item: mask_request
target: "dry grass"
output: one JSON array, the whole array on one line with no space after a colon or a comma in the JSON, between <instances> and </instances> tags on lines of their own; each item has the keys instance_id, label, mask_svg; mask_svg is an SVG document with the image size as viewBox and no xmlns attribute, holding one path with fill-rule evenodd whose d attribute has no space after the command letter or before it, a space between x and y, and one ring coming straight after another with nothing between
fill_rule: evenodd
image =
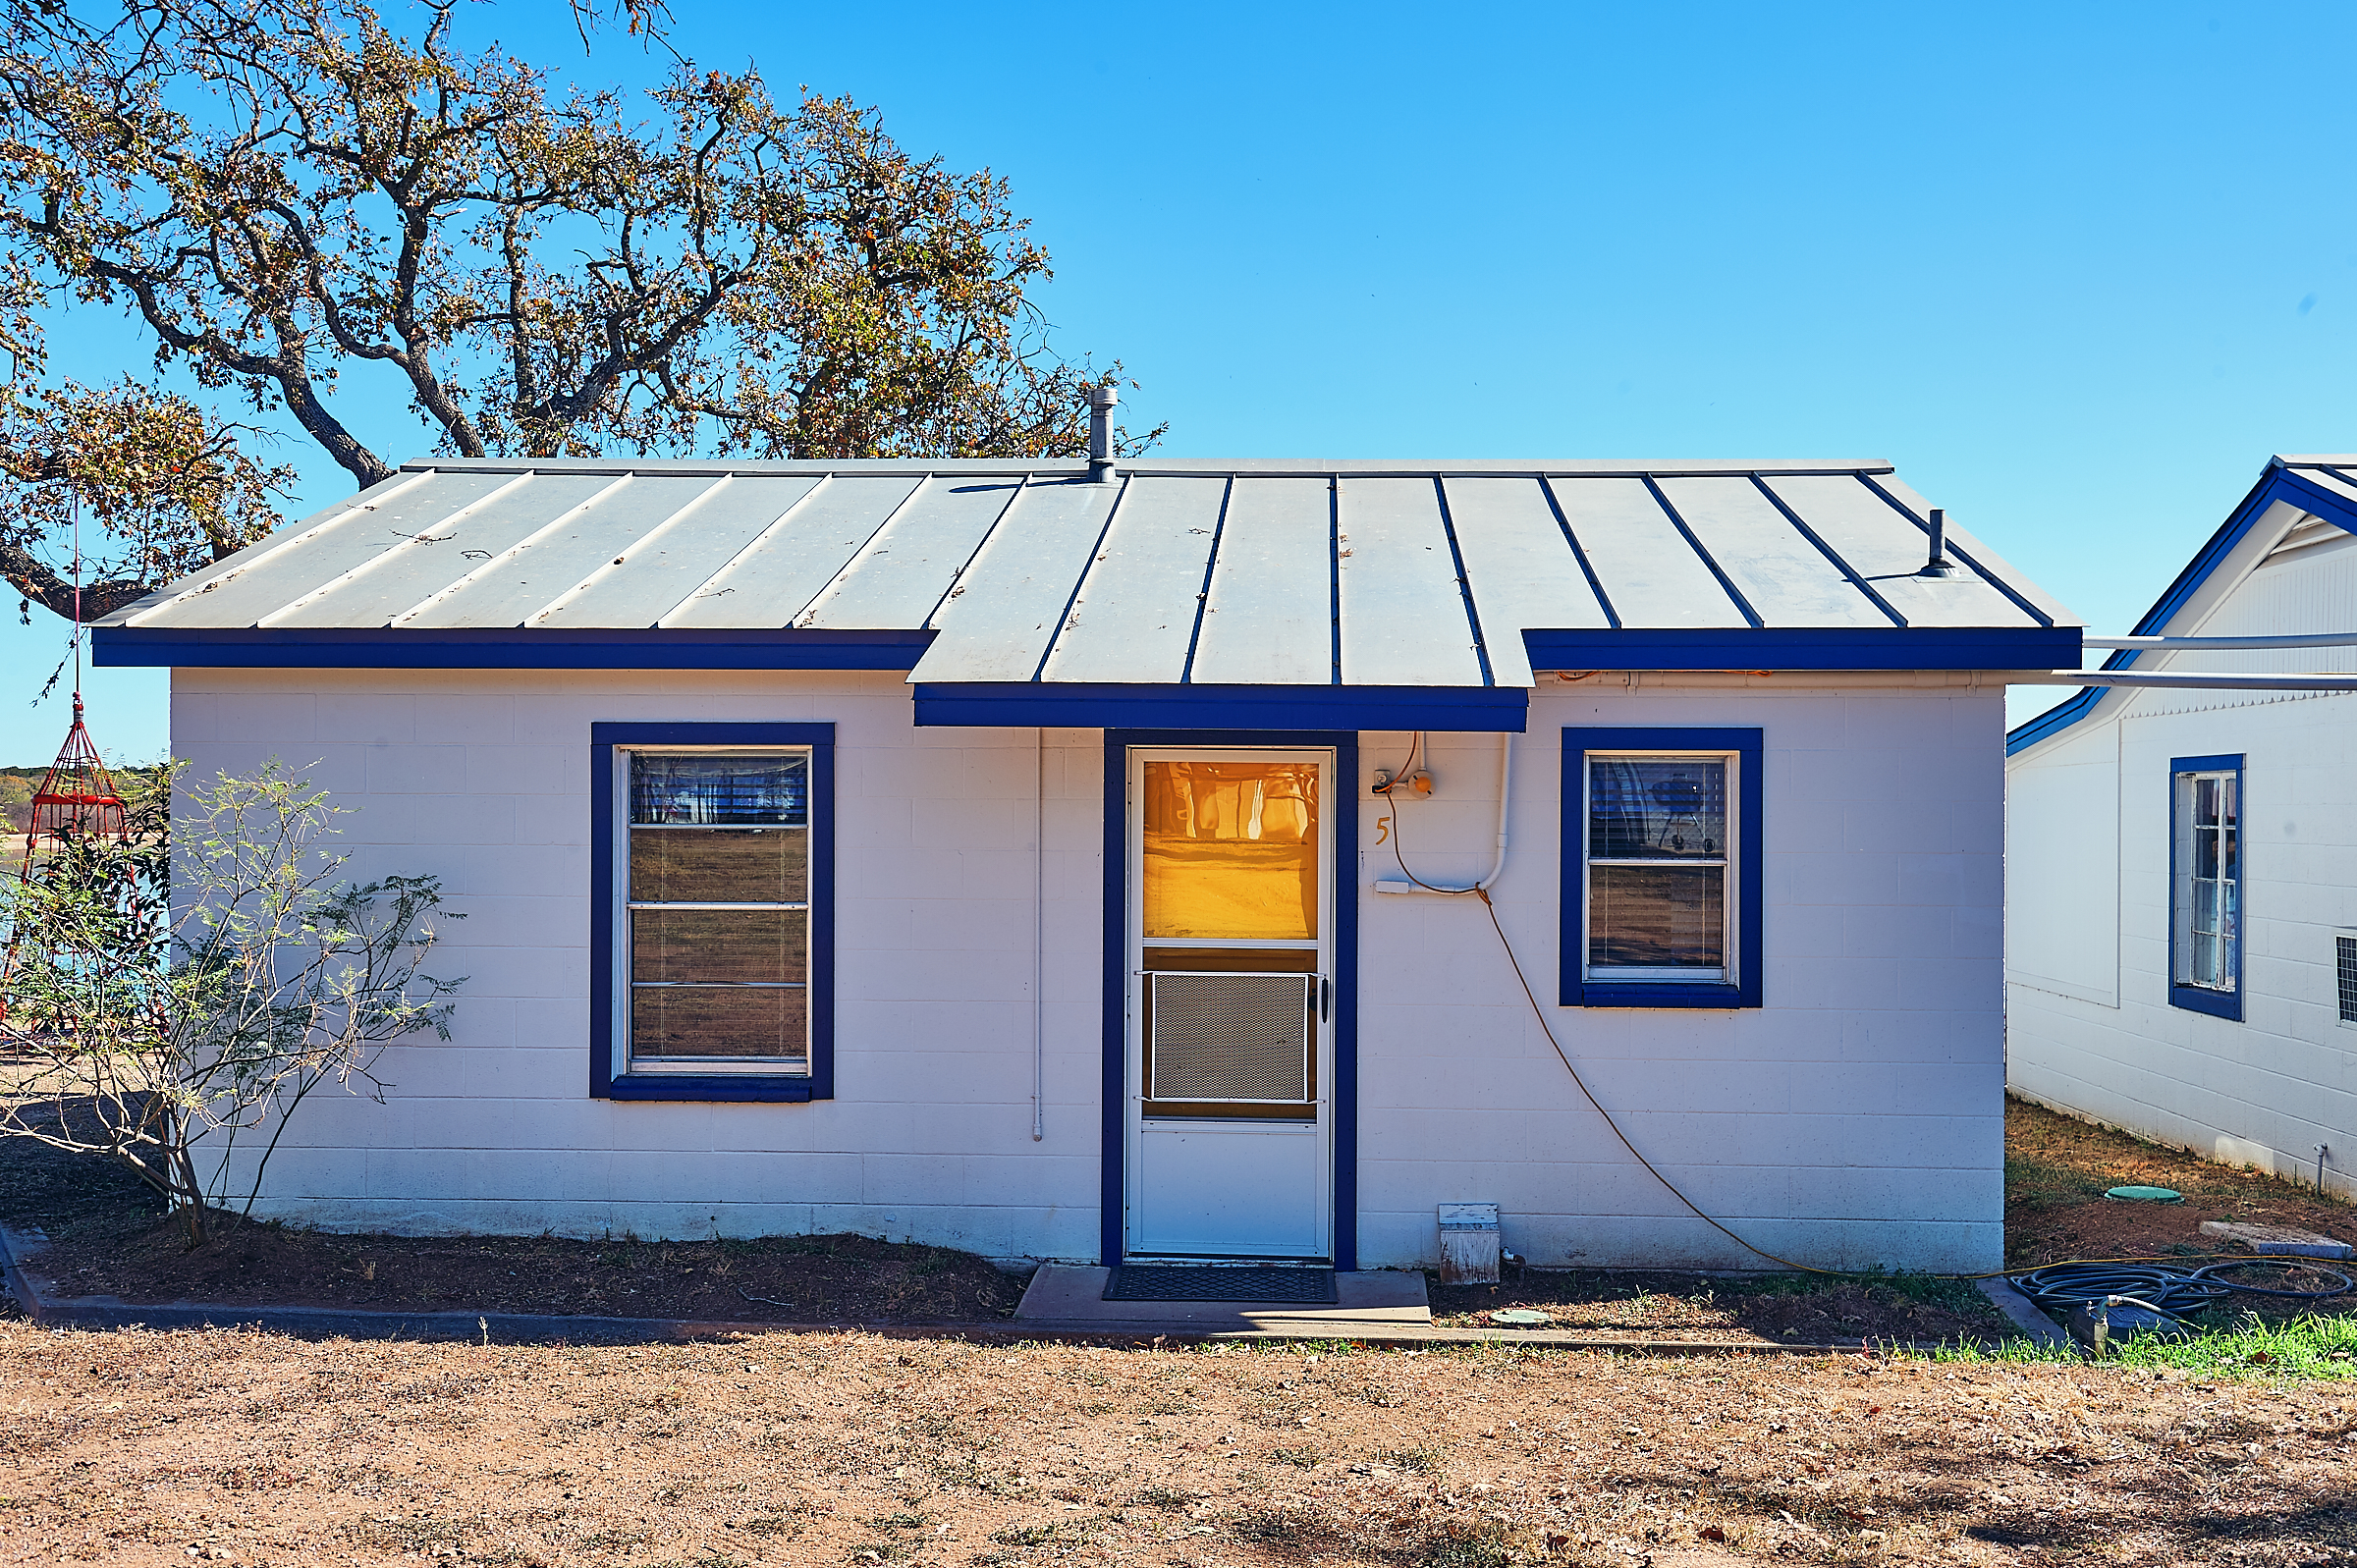
<instances>
[{"instance_id":1,"label":"dry grass","mask_svg":"<svg viewBox=\"0 0 2357 1568\"><path fill-rule=\"evenodd\" d=\"M845 1334L627 1349L301 1342L257 1333L52 1333L0 1325L0 1558L186 1564L192 1550L253 1565L454 1561L522 1565L935 1564L994 1568L1052 1563L1435 1565L1804 1562L2324 1564L2357 1561L2350 1384L2206 1383L2107 1368L1917 1361L1642 1360L1507 1349L1405 1353L992 1347Z\"/></svg>"},{"instance_id":2,"label":"dry grass","mask_svg":"<svg viewBox=\"0 0 2357 1568\"><path fill-rule=\"evenodd\" d=\"M2262 1363L2231 1379L2129 1366L1867 1358L1651 1360L1491 1347L1422 1352L995 1346L856 1334L775 1334L640 1348L311 1342L256 1333L43 1332L0 1317L0 1560L294 1565L399 1562L649 1568L744 1568L767 1563L1012 1568L1105 1561L1181 1567L1497 1568L1512 1563L1697 1568L1742 1562L2357 1565L2357 1379L2271 1380ZM2096 1225L2191 1225L2202 1212L2103 1204L2099 1182L2156 1179L2252 1218L2322 1215L2347 1234L2346 1207L2308 1211L2297 1191L2016 1106L2014 1217L2049 1225L2052 1244ZM1728 1300L1728 1281L1706 1279L1618 1299L1619 1283L1545 1282L1636 1328L1691 1318ZM18 1166L0 1196L73 1228L112 1223L123 1196L91 1193L71 1170Z\"/></svg>"}]
</instances>

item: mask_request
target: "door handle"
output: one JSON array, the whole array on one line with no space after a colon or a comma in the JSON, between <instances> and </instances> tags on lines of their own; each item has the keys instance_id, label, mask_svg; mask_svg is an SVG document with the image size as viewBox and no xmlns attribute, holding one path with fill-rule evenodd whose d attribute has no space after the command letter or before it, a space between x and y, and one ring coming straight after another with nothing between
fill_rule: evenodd
<instances>
[{"instance_id":1,"label":"door handle","mask_svg":"<svg viewBox=\"0 0 2357 1568\"><path fill-rule=\"evenodd\" d=\"M1321 976L1319 981L1320 991L1320 1023L1330 1021L1331 1015L1332 984L1331 979Z\"/></svg>"}]
</instances>

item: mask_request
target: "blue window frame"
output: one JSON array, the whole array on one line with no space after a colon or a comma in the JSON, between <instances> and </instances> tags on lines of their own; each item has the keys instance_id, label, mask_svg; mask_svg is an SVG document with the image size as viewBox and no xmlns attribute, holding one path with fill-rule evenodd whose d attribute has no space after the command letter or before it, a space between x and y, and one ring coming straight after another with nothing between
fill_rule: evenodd
<instances>
[{"instance_id":1,"label":"blue window frame","mask_svg":"<svg viewBox=\"0 0 2357 1568\"><path fill-rule=\"evenodd\" d=\"M834 1096L834 726L825 724L617 724L591 726L590 1095L614 1100L804 1102Z\"/></svg>"},{"instance_id":2,"label":"blue window frame","mask_svg":"<svg viewBox=\"0 0 2357 1568\"><path fill-rule=\"evenodd\" d=\"M1563 732L1561 1001L1563 1006L1754 1008L1762 1005L1761 968L1763 731L1757 729L1566 728Z\"/></svg>"},{"instance_id":3,"label":"blue window frame","mask_svg":"<svg viewBox=\"0 0 2357 1568\"><path fill-rule=\"evenodd\" d=\"M2241 826L2247 817L2244 793L2245 758L2242 753L2174 758L2170 762L2169 999L2172 1005L2236 1021L2242 1020L2242 949L2245 919Z\"/></svg>"}]
</instances>

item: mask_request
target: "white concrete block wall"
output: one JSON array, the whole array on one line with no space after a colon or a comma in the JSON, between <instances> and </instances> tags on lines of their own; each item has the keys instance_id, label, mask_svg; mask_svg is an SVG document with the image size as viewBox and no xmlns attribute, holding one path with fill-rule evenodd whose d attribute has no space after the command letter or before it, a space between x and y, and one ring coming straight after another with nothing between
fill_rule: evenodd
<instances>
[{"instance_id":1,"label":"white concrete block wall","mask_svg":"<svg viewBox=\"0 0 2357 1568\"><path fill-rule=\"evenodd\" d=\"M1094 1258L1098 1245L1103 753L1099 730L1047 732L1045 1139L1030 1140L1034 731L914 730L905 685L892 675L176 671L174 750L203 771L308 762L342 804L356 872L437 872L458 910L439 966L469 975L451 1043L405 1043L384 1058L391 1103L317 1100L270 1167L263 1211L331 1227L681 1236L852 1229L1013 1256ZM1543 687L1516 746L1512 855L1497 903L1535 991L1597 1096L1645 1154L1710 1212L1761 1245L1823 1266L1991 1267L2001 1255L2000 698L1994 689L1745 682L1721 686ZM838 1099L804 1106L611 1103L587 1099L588 726L630 720L825 721L838 725ZM1500 1202L1509 1247L1544 1265L1758 1263L1691 1216L1621 1149L1540 1034L1478 902L1373 895L1371 882L1396 866L1364 776L1405 757L1406 734L1367 734L1361 747L1359 1250L1369 1267L1432 1262L1438 1202ZM1765 1007L1739 1012L1560 1008L1558 996L1561 729L1566 725L1758 727L1766 730ZM1402 811L1409 863L1424 877L1465 881L1488 871L1495 837L1498 738L1436 734L1428 761L1440 789Z\"/></svg>"},{"instance_id":2,"label":"white concrete block wall","mask_svg":"<svg viewBox=\"0 0 2357 1568\"><path fill-rule=\"evenodd\" d=\"M419 1037L385 1054L390 1104L319 1096L297 1120L269 1168L262 1211L338 1228L680 1236L847 1229L930 1240L995 1255L1094 1256L1098 1232L1101 735L1053 730L1047 733L1046 1138L1033 1142L1031 959L1036 731L913 730L905 684L894 675L178 671L174 680L174 750L202 774L250 770L271 756L312 772L349 813L340 841L359 874L434 872L465 921L448 924L434 968L467 976L450 1044ZM798 1106L599 1102L588 1098L589 725L632 721L822 721L838 726L837 1100Z\"/></svg>"},{"instance_id":3,"label":"white concrete block wall","mask_svg":"<svg viewBox=\"0 0 2357 1568\"><path fill-rule=\"evenodd\" d=\"M1704 1210L1755 1244L1816 1266L1979 1270L2001 1262L2001 698L1996 690L1872 686L1566 684L1544 677L1516 751L1508 870L1494 892L1501 920L1562 1046L1631 1143ZM1368 894L1361 903L1359 1248L1369 1266L1427 1262L1436 1252L1436 1203L1497 1201L1507 1247L1541 1266L1760 1266L1761 1260L1708 1227L1638 1164L1580 1095L1535 1020L1480 903L1470 898ZM1562 1008L1559 997L1562 728L1580 726L1762 729L1764 735L1764 1006L1742 1011ZM1410 868L1425 881L1469 881L1489 870L1498 794L1494 736L1430 736L1436 795L1398 807ZM1398 873L1393 844L1376 842L1387 805L1362 802L1361 882ZM1402 761L1408 735L1366 735L1361 770Z\"/></svg>"},{"instance_id":4,"label":"white concrete block wall","mask_svg":"<svg viewBox=\"0 0 2357 1568\"><path fill-rule=\"evenodd\" d=\"M2043 1103L2223 1161L2314 1181L2320 1142L2331 1150L2324 1172L2329 1191L2357 1196L2357 1026L2338 1020L2333 936L2357 926L2357 696L2251 692L2229 695L2142 693L2119 714L2016 759L2009 775L2016 945L2008 972L2008 1079L2015 1090ZM2168 961L2169 774L2173 757L2238 753L2245 756L2243 1019L2238 1022L2169 1005ZM2117 960L2105 969L2084 965L2061 985L2017 935L2032 920L2055 926L2116 924ZM2110 796L2054 787L2055 775L2115 754ZM2221 614L2200 629L2213 634L2311 629Z\"/></svg>"}]
</instances>

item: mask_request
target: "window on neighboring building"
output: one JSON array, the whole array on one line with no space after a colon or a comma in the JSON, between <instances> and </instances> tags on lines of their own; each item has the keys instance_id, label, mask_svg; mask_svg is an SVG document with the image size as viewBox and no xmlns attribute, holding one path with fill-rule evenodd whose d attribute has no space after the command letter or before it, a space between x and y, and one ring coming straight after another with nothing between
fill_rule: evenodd
<instances>
[{"instance_id":1,"label":"window on neighboring building","mask_svg":"<svg viewBox=\"0 0 2357 1568\"><path fill-rule=\"evenodd\" d=\"M1756 800L1759 730L1566 730L1564 1002L1579 1005L1758 1006L1758 813Z\"/></svg>"},{"instance_id":2,"label":"window on neighboring building","mask_svg":"<svg viewBox=\"0 0 2357 1568\"><path fill-rule=\"evenodd\" d=\"M609 964L603 1093L639 1098L810 1098L826 1054L823 958L827 871L823 742L747 745L744 730L788 739L815 727L600 726L608 786L610 852L604 863L602 946Z\"/></svg>"},{"instance_id":3,"label":"window on neighboring building","mask_svg":"<svg viewBox=\"0 0 2357 1568\"><path fill-rule=\"evenodd\" d=\"M2239 755L2177 759L2172 762L2171 1000L2174 1004L2239 1020L2242 914L2241 829L2244 761Z\"/></svg>"},{"instance_id":4,"label":"window on neighboring building","mask_svg":"<svg viewBox=\"0 0 2357 1568\"><path fill-rule=\"evenodd\" d=\"M2346 1023L2357 1023L2357 936L2339 935L2335 937L2336 984L2339 1021Z\"/></svg>"}]
</instances>

